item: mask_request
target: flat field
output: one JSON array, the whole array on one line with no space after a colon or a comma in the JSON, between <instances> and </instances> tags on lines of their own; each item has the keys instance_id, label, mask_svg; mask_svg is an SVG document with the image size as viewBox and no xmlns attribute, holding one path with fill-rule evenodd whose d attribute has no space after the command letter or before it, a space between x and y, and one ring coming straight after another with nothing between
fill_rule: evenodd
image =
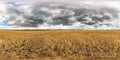
<instances>
[{"instance_id":1,"label":"flat field","mask_svg":"<svg viewBox=\"0 0 120 60\"><path fill-rule=\"evenodd\" d=\"M25 60L29 59L36 60L120 60L120 30L1 30L0 33L0 60Z\"/></svg>"}]
</instances>

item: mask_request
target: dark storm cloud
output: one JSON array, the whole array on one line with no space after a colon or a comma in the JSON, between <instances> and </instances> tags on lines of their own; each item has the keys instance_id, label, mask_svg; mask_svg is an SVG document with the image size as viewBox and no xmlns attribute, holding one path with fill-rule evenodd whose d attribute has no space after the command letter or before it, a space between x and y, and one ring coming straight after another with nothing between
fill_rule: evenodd
<instances>
[{"instance_id":1,"label":"dark storm cloud","mask_svg":"<svg viewBox=\"0 0 120 60\"><path fill-rule=\"evenodd\" d=\"M80 8L80 9L76 9L75 12L76 13L75 16L79 16L79 17L77 17L77 19L79 22L85 23L85 24L92 25L92 24L96 24L100 22L104 22L105 20L110 21L111 19L113 19L113 18L118 18L119 17L118 13L120 12L117 9L111 7L104 7L104 6L103 7L91 8L89 9L89 7L88 8ZM89 21L88 19L85 19L87 17L87 18L90 18L92 21ZM106 16L105 14L107 14ZM87 21L87 22L84 22ZM89 21L89 22L88 22Z\"/></svg>"},{"instance_id":2,"label":"dark storm cloud","mask_svg":"<svg viewBox=\"0 0 120 60\"><path fill-rule=\"evenodd\" d=\"M71 16L64 16L60 17L61 16L53 18L53 22L50 24L55 25L61 24L66 25L72 25L73 23L74 22L69 19Z\"/></svg>"}]
</instances>

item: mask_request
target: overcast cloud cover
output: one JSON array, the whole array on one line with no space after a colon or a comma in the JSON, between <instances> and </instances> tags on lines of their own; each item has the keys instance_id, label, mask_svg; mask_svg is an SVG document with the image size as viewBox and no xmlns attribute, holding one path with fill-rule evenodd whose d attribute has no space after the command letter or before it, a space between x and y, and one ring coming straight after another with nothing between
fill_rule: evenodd
<instances>
[{"instance_id":1,"label":"overcast cloud cover","mask_svg":"<svg viewBox=\"0 0 120 60\"><path fill-rule=\"evenodd\" d=\"M81 0L61 0L0 0L0 29L120 29L120 1L116 0L112 1L113 0L83 0L85 1Z\"/></svg>"}]
</instances>

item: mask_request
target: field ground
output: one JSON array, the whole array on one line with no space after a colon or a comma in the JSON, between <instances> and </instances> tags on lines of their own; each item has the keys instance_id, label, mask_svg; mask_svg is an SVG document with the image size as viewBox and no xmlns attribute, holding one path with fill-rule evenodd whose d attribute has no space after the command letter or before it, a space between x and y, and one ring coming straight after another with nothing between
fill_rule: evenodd
<instances>
[{"instance_id":1,"label":"field ground","mask_svg":"<svg viewBox=\"0 0 120 60\"><path fill-rule=\"evenodd\" d=\"M105 30L35 30L31 31L26 30L22 31L22 30L15 31L5 30L1 30L0 33L0 60L19 60L23 59L24 60L28 59L35 60L120 60L120 30L113 30L109 31Z\"/></svg>"}]
</instances>

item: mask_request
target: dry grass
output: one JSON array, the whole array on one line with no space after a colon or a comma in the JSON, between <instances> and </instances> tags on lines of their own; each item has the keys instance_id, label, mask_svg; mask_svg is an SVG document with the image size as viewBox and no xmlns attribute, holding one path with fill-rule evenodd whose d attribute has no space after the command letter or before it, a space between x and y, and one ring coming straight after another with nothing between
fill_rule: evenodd
<instances>
[{"instance_id":1,"label":"dry grass","mask_svg":"<svg viewBox=\"0 0 120 60\"><path fill-rule=\"evenodd\" d=\"M5 30L7 31L0 31L0 60L18 60L25 59L42 60L87 60L100 59L104 60L117 59L119 60L120 54L120 32L119 30L109 31L91 31L83 30L85 31L79 30L56 30L46 31L48 30L42 31L9 31Z\"/></svg>"}]
</instances>

